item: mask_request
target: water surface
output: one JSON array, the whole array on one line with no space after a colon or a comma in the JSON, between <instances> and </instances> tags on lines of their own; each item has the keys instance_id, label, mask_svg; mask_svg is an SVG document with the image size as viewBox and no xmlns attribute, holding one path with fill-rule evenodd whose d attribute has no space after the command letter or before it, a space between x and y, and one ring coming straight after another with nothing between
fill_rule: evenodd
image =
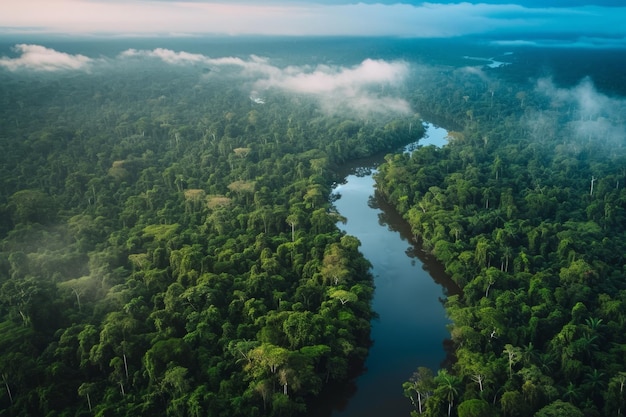
<instances>
[{"instance_id":1,"label":"water surface","mask_svg":"<svg viewBox=\"0 0 626 417\"><path fill-rule=\"evenodd\" d=\"M333 405L332 417L408 417L411 410L411 403L403 396L402 383L408 380L415 369L420 366L430 367L434 370L439 369L446 358L443 342L450 337L446 327L448 322L442 302L446 291L438 282L445 282L445 277L437 266L430 268L420 258L426 257L410 238L411 234L408 226L393 209L375 197L371 166L361 166L346 177L345 182L337 186L334 191L339 197L335 205L341 215L347 218L347 222L338 226L361 241L361 253L371 262L376 287L372 307L379 317L372 322L372 346L365 364L365 371L354 381L353 392L342 394L350 397ZM419 145L431 143L440 146L445 144L446 130L429 127L427 136Z\"/></svg>"}]
</instances>

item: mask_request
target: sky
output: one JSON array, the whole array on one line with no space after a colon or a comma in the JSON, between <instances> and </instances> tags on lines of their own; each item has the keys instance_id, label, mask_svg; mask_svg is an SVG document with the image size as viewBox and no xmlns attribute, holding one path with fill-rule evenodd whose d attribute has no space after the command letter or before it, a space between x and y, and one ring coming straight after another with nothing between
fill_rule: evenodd
<instances>
[{"instance_id":1,"label":"sky","mask_svg":"<svg viewBox=\"0 0 626 417\"><path fill-rule=\"evenodd\" d=\"M0 34L47 34L141 36L192 36L202 34L234 35L347 36L448 37L466 35L499 35L505 40L522 42L539 37L582 38L586 42L601 43L604 38L612 46L626 44L626 2L618 0L513 0L519 3L488 0L480 2L395 2L387 0L352 2L344 0L270 0L264 1L242 0L33 0L0 1Z\"/></svg>"}]
</instances>

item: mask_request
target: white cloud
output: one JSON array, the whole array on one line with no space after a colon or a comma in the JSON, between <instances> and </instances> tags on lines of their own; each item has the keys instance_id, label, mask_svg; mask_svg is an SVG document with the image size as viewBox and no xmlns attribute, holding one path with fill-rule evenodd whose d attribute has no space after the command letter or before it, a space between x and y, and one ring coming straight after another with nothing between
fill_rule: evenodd
<instances>
[{"instance_id":1,"label":"white cloud","mask_svg":"<svg viewBox=\"0 0 626 417\"><path fill-rule=\"evenodd\" d=\"M255 84L255 89L259 90L271 88L276 88L293 93L304 94L316 97L327 112L332 112L341 109L349 109L360 114L383 113L409 113L410 107L406 101L391 94L385 94L383 89L400 85L408 77L409 67L405 62L390 62L379 60L366 59L358 65L350 68L320 65L311 70L305 68L289 67L283 71L267 71L269 77L259 79Z\"/></svg>"},{"instance_id":2,"label":"white cloud","mask_svg":"<svg viewBox=\"0 0 626 417\"><path fill-rule=\"evenodd\" d=\"M166 62L172 64L180 64L199 63L206 62L207 58L203 55L185 52L176 52L171 50L160 48L158 48L151 51L131 49L125 51L120 54L120 57L152 57L161 59Z\"/></svg>"},{"instance_id":3,"label":"white cloud","mask_svg":"<svg viewBox=\"0 0 626 417\"><path fill-rule=\"evenodd\" d=\"M5 57L0 58L0 66L4 67L12 71L23 69L42 71L77 70L87 69L93 61L92 59L82 55L71 55L38 45L26 44L18 44L12 49L21 55L15 58Z\"/></svg>"},{"instance_id":4,"label":"white cloud","mask_svg":"<svg viewBox=\"0 0 626 417\"><path fill-rule=\"evenodd\" d=\"M572 88L560 88L554 85L553 80L546 78L537 81L536 89L551 99L553 107L560 108L569 108L569 111L573 113L574 117L581 120L595 120L601 117L616 117L620 115L623 109L624 104L622 100L611 98L597 91L591 80L588 78L583 79L578 85Z\"/></svg>"},{"instance_id":5,"label":"white cloud","mask_svg":"<svg viewBox=\"0 0 626 417\"><path fill-rule=\"evenodd\" d=\"M552 107L560 110L559 114L566 115L567 119L563 121L570 136L579 140L600 142L609 144L613 146L623 146L626 135L626 121L623 116L626 112L626 100L610 97L598 91L589 78L585 78L577 85L571 88L560 88L555 85L552 80L547 78L538 80L536 90L550 98Z\"/></svg>"},{"instance_id":6,"label":"white cloud","mask_svg":"<svg viewBox=\"0 0 626 417\"><path fill-rule=\"evenodd\" d=\"M339 89L343 90L360 89L368 85L396 84L405 79L408 69L407 65L403 63L366 59L360 65L351 68L322 65L317 66L313 71L306 72L295 67L288 67L284 72L278 73L279 77L263 80L258 83L260 87L277 87L294 92L316 94L321 93L325 94Z\"/></svg>"},{"instance_id":7,"label":"white cloud","mask_svg":"<svg viewBox=\"0 0 626 417\"><path fill-rule=\"evenodd\" d=\"M394 88L400 86L409 75L409 65L404 62L367 59L353 67L322 65L314 66L295 66L279 67L274 65L266 58L251 55L248 59L233 57L213 58L203 55L158 48L153 50L139 50L131 49L120 54L119 58L154 58L173 65L185 65L202 64L213 68L208 77L235 76L242 77L254 95L261 94L268 89L275 89L294 94L305 95L316 99L324 110L331 112L341 109L360 114L383 113L409 113L410 107L406 101L398 97ZM227 66L230 71L223 71Z\"/></svg>"}]
</instances>

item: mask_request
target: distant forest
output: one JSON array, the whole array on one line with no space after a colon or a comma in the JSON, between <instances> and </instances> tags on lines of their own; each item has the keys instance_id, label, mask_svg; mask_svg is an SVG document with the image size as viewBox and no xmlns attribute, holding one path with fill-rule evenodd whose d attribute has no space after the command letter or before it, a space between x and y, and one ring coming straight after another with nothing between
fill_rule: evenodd
<instances>
[{"instance_id":1,"label":"distant forest","mask_svg":"<svg viewBox=\"0 0 626 417\"><path fill-rule=\"evenodd\" d=\"M359 240L340 232L336 225L341 219L328 197L343 162L389 151L376 177L378 192L404 216L424 249L438 258L463 292L447 298L455 356L450 369L419 369L403 386L416 416L620 416L626 403L626 286L623 267L626 250L626 155L624 151L625 101L597 91L593 79L575 79L565 87L548 78L527 77L518 61L501 69L412 63L408 83L398 88L414 112L400 115L324 111L312 97L269 89L253 97L236 79L211 76L215 69L199 65L182 67L142 60L87 71L36 72L0 70L0 386L0 416L298 416L330 384L343 382L366 357L370 341L371 300L374 289L368 261L359 252ZM450 130L449 145L421 147L407 155L395 150L422 137L424 118Z\"/></svg>"}]
</instances>

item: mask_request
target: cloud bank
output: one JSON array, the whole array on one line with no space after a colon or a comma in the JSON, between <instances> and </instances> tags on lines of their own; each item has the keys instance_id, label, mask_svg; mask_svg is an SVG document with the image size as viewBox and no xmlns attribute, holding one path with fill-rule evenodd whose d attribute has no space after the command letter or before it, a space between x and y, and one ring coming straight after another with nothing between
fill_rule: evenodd
<instances>
[{"instance_id":1,"label":"cloud bank","mask_svg":"<svg viewBox=\"0 0 626 417\"><path fill-rule=\"evenodd\" d=\"M38 45L26 44L18 44L12 49L20 55L14 58L6 57L0 58L0 67L4 67L12 71L25 69L39 71L81 70L88 69L94 60L82 55L71 55Z\"/></svg>"},{"instance_id":2,"label":"cloud bank","mask_svg":"<svg viewBox=\"0 0 626 417\"><path fill-rule=\"evenodd\" d=\"M401 85L407 78L409 71L408 63L400 62L389 62L381 60L366 59L358 65L351 68L320 65L312 69L297 67L289 67L283 70L274 68L266 73L268 77L257 80L254 84L256 90L275 88L288 92L312 96L318 100L325 111L330 112L336 111L342 107L361 114L378 113L395 113L406 114L410 113L410 107L406 101L393 95L393 88ZM392 93L385 93L386 88L391 89Z\"/></svg>"},{"instance_id":3,"label":"cloud bank","mask_svg":"<svg viewBox=\"0 0 626 417\"><path fill-rule=\"evenodd\" d=\"M604 37L582 36L577 38L567 39L545 39L523 40L519 39L515 40L495 40L490 44L508 47L518 47L557 48L584 49L622 49L626 47L626 36L616 37Z\"/></svg>"},{"instance_id":4,"label":"cloud bank","mask_svg":"<svg viewBox=\"0 0 626 417\"><path fill-rule=\"evenodd\" d=\"M406 101L398 96L397 90L409 76L409 65L405 62L367 59L355 66L349 67L324 65L279 67L271 64L269 59L252 55L247 59L232 57L213 58L200 54L173 51L168 49L158 48L153 50L140 50L130 49L120 54L120 59L136 59L155 58L172 65L198 65L209 66L212 70L208 76L212 77L227 76L232 78L235 74L245 80L254 96L261 95L266 91L274 89L293 94L303 95L315 99L326 112L345 110L362 115L375 113L384 114L390 113L399 114L410 114L410 106Z\"/></svg>"},{"instance_id":5,"label":"cloud bank","mask_svg":"<svg viewBox=\"0 0 626 417\"><path fill-rule=\"evenodd\" d=\"M272 64L269 59L253 55L245 59L237 57L225 57L213 58L205 55L161 48L150 50L127 49L114 59L95 59L80 55L72 55L39 45L18 44L13 49L19 56L0 58L0 66L12 71L24 70L39 71L82 71L96 69L96 64L103 68L122 61L154 59L169 65L189 66L198 65L212 70L204 77L236 78L243 88L248 88L251 95L257 97L270 90L274 90L309 97L317 101L321 109L329 113L341 110L347 110L356 115L383 114L408 114L411 110L408 102L400 97L398 91L409 75L409 65L405 62L368 59L352 67L326 65L310 66L294 66L280 67Z\"/></svg>"}]
</instances>

